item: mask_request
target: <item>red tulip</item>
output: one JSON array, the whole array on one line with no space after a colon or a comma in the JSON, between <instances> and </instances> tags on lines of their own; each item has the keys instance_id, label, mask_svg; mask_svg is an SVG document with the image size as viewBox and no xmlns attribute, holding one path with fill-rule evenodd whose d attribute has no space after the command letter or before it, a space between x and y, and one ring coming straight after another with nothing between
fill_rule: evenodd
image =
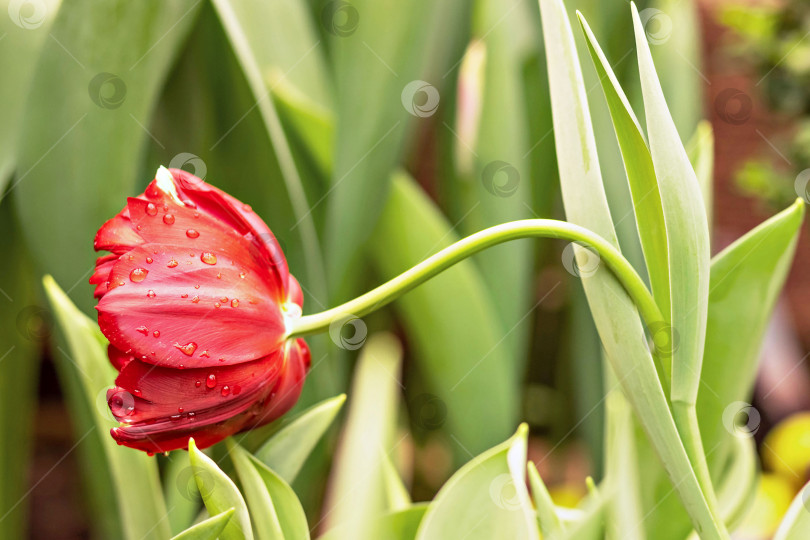
<instances>
[{"instance_id":1,"label":"red tulip","mask_svg":"<svg viewBox=\"0 0 810 540\"><path fill-rule=\"evenodd\" d=\"M107 355L120 374L107 394L108 404L121 426L111 430L112 437L120 444L152 453L186 448L191 436L200 448L207 447L235 433L267 423L288 411L298 398L310 361L309 349L302 339L285 339L289 323L301 314L303 295L273 234L262 220L243 203L185 171L160 169L141 197L129 198L124 209L100 228L95 239L95 250L112 252L98 258L90 284L96 284L98 323L110 343Z\"/></svg>"}]
</instances>

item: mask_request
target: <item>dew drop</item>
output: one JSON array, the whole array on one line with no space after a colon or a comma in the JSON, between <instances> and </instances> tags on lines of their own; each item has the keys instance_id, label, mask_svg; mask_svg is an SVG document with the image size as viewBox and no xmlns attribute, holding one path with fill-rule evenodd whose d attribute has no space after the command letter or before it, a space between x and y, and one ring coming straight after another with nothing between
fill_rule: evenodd
<instances>
[{"instance_id":1,"label":"dew drop","mask_svg":"<svg viewBox=\"0 0 810 540\"><path fill-rule=\"evenodd\" d=\"M178 368L181 370L186 368L185 367L184 364L179 364Z\"/></svg>"},{"instance_id":2,"label":"dew drop","mask_svg":"<svg viewBox=\"0 0 810 540\"><path fill-rule=\"evenodd\" d=\"M147 335L148 333L148 328L145 326L140 326L136 328L136 331L144 335Z\"/></svg>"},{"instance_id":3,"label":"dew drop","mask_svg":"<svg viewBox=\"0 0 810 540\"><path fill-rule=\"evenodd\" d=\"M220 298L220 302L225 303L227 303L229 298L224 296Z\"/></svg>"},{"instance_id":4,"label":"dew drop","mask_svg":"<svg viewBox=\"0 0 810 540\"><path fill-rule=\"evenodd\" d=\"M136 259L135 258L134 255L129 255L128 258L128 260L132 261Z\"/></svg>"},{"instance_id":5,"label":"dew drop","mask_svg":"<svg viewBox=\"0 0 810 540\"><path fill-rule=\"evenodd\" d=\"M191 300L192 303L198 303L199 301L199 296L195 295Z\"/></svg>"},{"instance_id":6,"label":"dew drop","mask_svg":"<svg viewBox=\"0 0 810 540\"><path fill-rule=\"evenodd\" d=\"M189 238L194 239L199 237L200 236L199 232L194 229L188 229L186 232L186 236Z\"/></svg>"},{"instance_id":7,"label":"dew drop","mask_svg":"<svg viewBox=\"0 0 810 540\"><path fill-rule=\"evenodd\" d=\"M231 302L231 306L234 308L238 307L239 303L238 299L233 299Z\"/></svg>"},{"instance_id":8,"label":"dew drop","mask_svg":"<svg viewBox=\"0 0 810 540\"><path fill-rule=\"evenodd\" d=\"M239 277L243 279L246 277L246 273L244 272L240 272Z\"/></svg>"},{"instance_id":9,"label":"dew drop","mask_svg":"<svg viewBox=\"0 0 810 540\"><path fill-rule=\"evenodd\" d=\"M183 413L184 412L184 408L182 407L178 407L178 411L179 413Z\"/></svg>"},{"instance_id":10,"label":"dew drop","mask_svg":"<svg viewBox=\"0 0 810 540\"><path fill-rule=\"evenodd\" d=\"M181 345L177 343L174 344L175 349L176 348L186 355L190 356L194 353L197 348L197 344L194 342L190 342L185 345Z\"/></svg>"},{"instance_id":11,"label":"dew drop","mask_svg":"<svg viewBox=\"0 0 810 540\"><path fill-rule=\"evenodd\" d=\"M199 289L200 287L200 285L198 284L194 286L195 289Z\"/></svg>"},{"instance_id":12,"label":"dew drop","mask_svg":"<svg viewBox=\"0 0 810 540\"><path fill-rule=\"evenodd\" d=\"M216 375L212 373L213 374L209 374L206 380L206 384L207 388L214 388L216 385Z\"/></svg>"},{"instance_id":13,"label":"dew drop","mask_svg":"<svg viewBox=\"0 0 810 540\"><path fill-rule=\"evenodd\" d=\"M221 391L221 395L224 397L229 395L230 393L230 387L226 385L225 387L224 385Z\"/></svg>"},{"instance_id":14,"label":"dew drop","mask_svg":"<svg viewBox=\"0 0 810 540\"><path fill-rule=\"evenodd\" d=\"M157 330L153 332L153 336L156 338L158 338L160 336L160 332Z\"/></svg>"},{"instance_id":15,"label":"dew drop","mask_svg":"<svg viewBox=\"0 0 810 540\"><path fill-rule=\"evenodd\" d=\"M163 222L167 225L171 225L175 223L175 218L172 214L168 213L163 216Z\"/></svg>"},{"instance_id":16,"label":"dew drop","mask_svg":"<svg viewBox=\"0 0 810 540\"><path fill-rule=\"evenodd\" d=\"M140 389L135 389L134 391L133 389L133 394L138 397L139 397L143 394L142 393Z\"/></svg>"},{"instance_id":17,"label":"dew drop","mask_svg":"<svg viewBox=\"0 0 810 540\"><path fill-rule=\"evenodd\" d=\"M121 280L121 281L118 282L118 286L122 286L125 285L125 282Z\"/></svg>"},{"instance_id":18,"label":"dew drop","mask_svg":"<svg viewBox=\"0 0 810 540\"><path fill-rule=\"evenodd\" d=\"M157 207L152 203L148 203L147 207L146 208L146 213L151 216L155 216L157 213Z\"/></svg>"},{"instance_id":19,"label":"dew drop","mask_svg":"<svg viewBox=\"0 0 810 540\"><path fill-rule=\"evenodd\" d=\"M147 293L147 297L152 298L153 298L157 295L156 294L153 290L149 290Z\"/></svg>"},{"instance_id":20,"label":"dew drop","mask_svg":"<svg viewBox=\"0 0 810 540\"><path fill-rule=\"evenodd\" d=\"M163 206L162 204L162 208L165 213L168 209L168 205L164 204Z\"/></svg>"},{"instance_id":21,"label":"dew drop","mask_svg":"<svg viewBox=\"0 0 810 540\"><path fill-rule=\"evenodd\" d=\"M148 273L147 269L141 268L135 268L130 273L129 277L132 282L142 282L146 277Z\"/></svg>"},{"instance_id":22,"label":"dew drop","mask_svg":"<svg viewBox=\"0 0 810 540\"><path fill-rule=\"evenodd\" d=\"M205 350L198 356L203 357L210 357L210 355L207 350Z\"/></svg>"},{"instance_id":23,"label":"dew drop","mask_svg":"<svg viewBox=\"0 0 810 540\"><path fill-rule=\"evenodd\" d=\"M225 362L225 358L223 357L218 359L220 362Z\"/></svg>"},{"instance_id":24,"label":"dew drop","mask_svg":"<svg viewBox=\"0 0 810 540\"><path fill-rule=\"evenodd\" d=\"M172 259L169 259L171 260L167 263L167 267L171 268L175 268L179 264L176 260Z\"/></svg>"},{"instance_id":25,"label":"dew drop","mask_svg":"<svg viewBox=\"0 0 810 540\"><path fill-rule=\"evenodd\" d=\"M198 218L200 217L200 213L198 212L194 212L193 215L194 218Z\"/></svg>"},{"instance_id":26,"label":"dew drop","mask_svg":"<svg viewBox=\"0 0 810 540\"><path fill-rule=\"evenodd\" d=\"M241 391L241 387L238 385L234 385L232 392L234 396L239 394Z\"/></svg>"},{"instance_id":27,"label":"dew drop","mask_svg":"<svg viewBox=\"0 0 810 540\"><path fill-rule=\"evenodd\" d=\"M212 265L216 264L217 260L216 256L212 253L208 252L203 252L201 256L201 261L206 264Z\"/></svg>"},{"instance_id":28,"label":"dew drop","mask_svg":"<svg viewBox=\"0 0 810 540\"><path fill-rule=\"evenodd\" d=\"M195 382L195 387L199 388L203 384L199 380Z\"/></svg>"},{"instance_id":29,"label":"dew drop","mask_svg":"<svg viewBox=\"0 0 810 540\"><path fill-rule=\"evenodd\" d=\"M146 262L150 264L154 262L153 261L152 257L147 257L146 260Z\"/></svg>"},{"instance_id":30,"label":"dew drop","mask_svg":"<svg viewBox=\"0 0 810 540\"><path fill-rule=\"evenodd\" d=\"M182 293L181 298L188 298L188 294L183 294Z\"/></svg>"},{"instance_id":31,"label":"dew drop","mask_svg":"<svg viewBox=\"0 0 810 540\"><path fill-rule=\"evenodd\" d=\"M220 308L221 306L222 305L218 302L215 302L214 305L215 308Z\"/></svg>"},{"instance_id":32,"label":"dew drop","mask_svg":"<svg viewBox=\"0 0 810 540\"><path fill-rule=\"evenodd\" d=\"M193 412L189 412L188 414L188 418L191 420L193 420L195 416L195 413Z\"/></svg>"},{"instance_id":33,"label":"dew drop","mask_svg":"<svg viewBox=\"0 0 810 540\"><path fill-rule=\"evenodd\" d=\"M221 273L218 272L216 276L217 279L221 279Z\"/></svg>"},{"instance_id":34,"label":"dew drop","mask_svg":"<svg viewBox=\"0 0 810 540\"><path fill-rule=\"evenodd\" d=\"M180 420L181 419L181 415L179 414L175 415L171 415L170 417L171 421L175 422Z\"/></svg>"}]
</instances>

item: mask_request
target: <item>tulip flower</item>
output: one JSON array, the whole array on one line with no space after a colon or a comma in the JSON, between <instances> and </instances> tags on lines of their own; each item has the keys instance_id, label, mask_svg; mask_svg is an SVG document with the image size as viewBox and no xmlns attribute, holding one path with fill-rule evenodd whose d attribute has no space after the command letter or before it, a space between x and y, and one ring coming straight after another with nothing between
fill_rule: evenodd
<instances>
[{"instance_id":1,"label":"tulip flower","mask_svg":"<svg viewBox=\"0 0 810 540\"><path fill-rule=\"evenodd\" d=\"M112 413L121 425L110 432L119 444L153 453L185 448L191 436L202 449L235 433L270 422L287 412L298 398L310 361L309 349L302 339L287 339L292 323L300 317L303 300L300 285L290 273L280 246L269 228L247 205L185 171L161 169L142 195L129 199L124 209L100 228L95 239L95 250L111 252L98 258L90 284L95 284L99 327L109 341L108 357L119 373L106 397Z\"/></svg>"}]
</instances>

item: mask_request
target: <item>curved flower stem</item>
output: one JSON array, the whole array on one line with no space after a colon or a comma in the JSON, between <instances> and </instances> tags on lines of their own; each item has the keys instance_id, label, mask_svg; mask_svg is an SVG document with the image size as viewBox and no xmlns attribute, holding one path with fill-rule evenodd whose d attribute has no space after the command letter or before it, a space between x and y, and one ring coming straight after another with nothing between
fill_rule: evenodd
<instances>
[{"instance_id":1,"label":"curved flower stem","mask_svg":"<svg viewBox=\"0 0 810 540\"><path fill-rule=\"evenodd\" d=\"M489 247L512 240L526 238L556 238L574 241L595 251L613 272L635 303L648 326L665 321L649 290L630 264L613 245L595 233L583 227L564 221L544 219L531 219L511 222L491 227L469 236L449 246L391 280L368 292L337 307L315 314L303 316L294 325L288 337L301 336L325 331L335 321L364 316L382 307L455 264Z\"/></svg>"}]
</instances>

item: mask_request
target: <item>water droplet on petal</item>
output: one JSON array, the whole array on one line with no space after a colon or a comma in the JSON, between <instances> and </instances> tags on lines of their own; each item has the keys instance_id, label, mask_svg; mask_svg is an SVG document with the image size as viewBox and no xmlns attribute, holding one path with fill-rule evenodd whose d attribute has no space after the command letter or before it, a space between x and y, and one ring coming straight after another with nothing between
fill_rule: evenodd
<instances>
[{"instance_id":1,"label":"water droplet on petal","mask_svg":"<svg viewBox=\"0 0 810 540\"><path fill-rule=\"evenodd\" d=\"M194 286L195 289L199 289L200 287L200 285L198 284Z\"/></svg>"},{"instance_id":2,"label":"water droplet on petal","mask_svg":"<svg viewBox=\"0 0 810 540\"><path fill-rule=\"evenodd\" d=\"M160 336L160 332L157 330L153 332L153 336L156 338L158 338Z\"/></svg>"},{"instance_id":3,"label":"water droplet on petal","mask_svg":"<svg viewBox=\"0 0 810 540\"><path fill-rule=\"evenodd\" d=\"M192 303L198 303L199 301L199 296L195 295L191 300Z\"/></svg>"},{"instance_id":4,"label":"water droplet on petal","mask_svg":"<svg viewBox=\"0 0 810 540\"><path fill-rule=\"evenodd\" d=\"M157 213L157 207L152 203L148 203L147 207L146 208L146 213L151 216L155 216Z\"/></svg>"},{"instance_id":5,"label":"water droplet on petal","mask_svg":"<svg viewBox=\"0 0 810 540\"><path fill-rule=\"evenodd\" d=\"M216 385L216 375L212 373L213 374L209 374L206 380L206 384L207 388L214 388Z\"/></svg>"},{"instance_id":6,"label":"water droplet on petal","mask_svg":"<svg viewBox=\"0 0 810 540\"><path fill-rule=\"evenodd\" d=\"M198 356L203 357L210 357L210 356L207 350L205 350Z\"/></svg>"},{"instance_id":7,"label":"water droplet on petal","mask_svg":"<svg viewBox=\"0 0 810 540\"><path fill-rule=\"evenodd\" d=\"M187 200L183 200L184 205L190 208L195 209L197 208L197 206L193 201Z\"/></svg>"},{"instance_id":8,"label":"water droplet on petal","mask_svg":"<svg viewBox=\"0 0 810 540\"><path fill-rule=\"evenodd\" d=\"M175 223L175 218L172 214L168 213L163 216L163 222L167 225L171 225Z\"/></svg>"},{"instance_id":9,"label":"water droplet on petal","mask_svg":"<svg viewBox=\"0 0 810 540\"><path fill-rule=\"evenodd\" d=\"M138 397L139 397L143 394L142 393L140 389L135 389L134 391L133 389L133 394Z\"/></svg>"},{"instance_id":10,"label":"water droplet on petal","mask_svg":"<svg viewBox=\"0 0 810 540\"><path fill-rule=\"evenodd\" d=\"M188 294L183 294L182 293L181 298L188 298Z\"/></svg>"},{"instance_id":11,"label":"water droplet on petal","mask_svg":"<svg viewBox=\"0 0 810 540\"><path fill-rule=\"evenodd\" d=\"M148 273L147 269L141 268L136 268L131 271L129 278L133 282L142 282L146 277Z\"/></svg>"},{"instance_id":12,"label":"water droplet on petal","mask_svg":"<svg viewBox=\"0 0 810 540\"><path fill-rule=\"evenodd\" d=\"M222 305L218 302L215 302L214 305L215 308L220 308L221 306Z\"/></svg>"},{"instance_id":13,"label":"water droplet on petal","mask_svg":"<svg viewBox=\"0 0 810 540\"><path fill-rule=\"evenodd\" d=\"M194 420L195 414L195 412L189 412L188 415L189 420Z\"/></svg>"},{"instance_id":14,"label":"water droplet on petal","mask_svg":"<svg viewBox=\"0 0 810 540\"><path fill-rule=\"evenodd\" d=\"M240 272L239 277L243 279L246 277L246 273L244 272Z\"/></svg>"},{"instance_id":15,"label":"water droplet on petal","mask_svg":"<svg viewBox=\"0 0 810 540\"><path fill-rule=\"evenodd\" d=\"M230 390L229 386L226 385L225 387L224 385L221 391L221 395L224 397L229 395L230 394Z\"/></svg>"},{"instance_id":16,"label":"water droplet on petal","mask_svg":"<svg viewBox=\"0 0 810 540\"><path fill-rule=\"evenodd\" d=\"M225 362L225 358L224 357L222 358L217 359L221 362Z\"/></svg>"},{"instance_id":17,"label":"water droplet on petal","mask_svg":"<svg viewBox=\"0 0 810 540\"><path fill-rule=\"evenodd\" d=\"M167 263L167 267L170 268L175 268L179 264L176 260L172 259L169 259L171 260Z\"/></svg>"},{"instance_id":18,"label":"water droplet on petal","mask_svg":"<svg viewBox=\"0 0 810 540\"><path fill-rule=\"evenodd\" d=\"M186 232L186 236L189 238L193 238L191 239L197 238L200 236L199 232L194 229L189 229Z\"/></svg>"},{"instance_id":19,"label":"water droplet on petal","mask_svg":"<svg viewBox=\"0 0 810 540\"><path fill-rule=\"evenodd\" d=\"M231 306L234 308L238 307L239 303L238 299L233 299L231 302Z\"/></svg>"},{"instance_id":20,"label":"water droplet on petal","mask_svg":"<svg viewBox=\"0 0 810 540\"><path fill-rule=\"evenodd\" d=\"M174 344L175 349L176 348L186 355L190 356L194 353L197 348L197 344L194 342L190 342L185 345L181 345L177 343Z\"/></svg>"},{"instance_id":21,"label":"water droplet on petal","mask_svg":"<svg viewBox=\"0 0 810 540\"><path fill-rule=\"evenodd\" d=\"M201 261L206 264L212 265L216 264L217 260L217 258L213 253L207 252L203 252L201 256Z\"/></svg>"},{"instance_id":22,"label":"water droplet on petal","mask_svg":"<svg viewBox=\"0 0 810 540\"><path fill-rule=\"evenodd\" d=\"M200 213L198 212L194 212L193 215L194 218L198 218L200 217Z\"/></svg>"},{"instance_id":23,"label":"water droplet on petal","mask_svg":"<svg viewBox=\"0 0 810 540\"><path fill-rule=\"evenodd\" d=\"M224 296L220 298L220 302L225 303L227 303L229 298Z\"/></svg>"},{"instance_id":24,"label":"water droplet on petal","mask_svg":"<svg viewBox=\"0 0 810 540\"><path fill-rule=\"evenodd\" d=\"M171 421L175 422L180 420L181 419L181 415L179 414L175 415L171 415L170 417Z\"/></svg>"},{"instance_id":25,"label":"water droplet on petal","mask_svg":"<svg viewBox=\"0 0 810 540\"><path fill-rule=\"evenodd\" d=\"M178 411L179 413L183 413L184 412L184 408L182 407L178 407Z\"/></svg>"},{"instance_id":26,"label":"water droplet on petal","mask_svg":"<svg viewBox=\"0 0 810 540\"><path fill-rule=\"evenodd\" d=\"M218 272L216 276L217 279L221 279L221 273Z\"/></svg>"},{"instance_id":27,"label":"water droplet on petal","mask_svg":"<svg viewBox=\"0 0 810 540\"><path fill-rule=\"evenodd\" d=\"M136 328L136 331L143 334L143 335L147 335L148 333L148 328L145 326L140 326Z\"/></svg>"},{"instance_id":28,"label":"water droplet on petal","mask_svg":"<svg viewBox=\"0 0 810 540\"><path fill-rule=\"evenodd\" d=\"M149 290L147 293L147 297L152 298L153 298L157 295L156 294L153 290Z\"/></svg>"},{"instance_id":29,"label":"water droplet on petal","mask_svg":"<svg viewBox=\"0 0 810 540\"><path fill-rule=\"evenodd\" d=\"M147 257L146 260L147 263L151 264L153 261L152 257Z\"/></svg>"},{"instance_id":30,"label":"water droplet on petal","mask_svg":"<svg viewBox=\"0 0 810 540\"><path fill-rule=\"evenodd\" d=\"M199 388L203 384L199 380L195 382L195 387Z\"/></svg>"}]
</instances>

